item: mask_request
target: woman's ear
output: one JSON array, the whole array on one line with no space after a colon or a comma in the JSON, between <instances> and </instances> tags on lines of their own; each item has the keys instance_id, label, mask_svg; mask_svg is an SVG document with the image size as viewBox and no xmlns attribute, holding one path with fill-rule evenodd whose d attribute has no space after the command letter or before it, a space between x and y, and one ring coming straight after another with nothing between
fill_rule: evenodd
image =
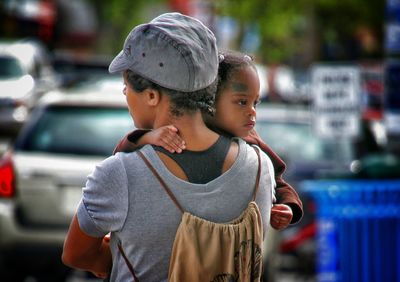
<instances>
[{"instance_id":1,"label":"woman's ear","mask_svg":"<svg viewBox=\"0 0 400 282\"><path fill-rule=\"evenodd\" d=\"M157 106L161 99L161 94L158 90L150 89L146 89L144 94L146 95L146 98L148 105L153 106Z\"/></svg>"}]
</instances>

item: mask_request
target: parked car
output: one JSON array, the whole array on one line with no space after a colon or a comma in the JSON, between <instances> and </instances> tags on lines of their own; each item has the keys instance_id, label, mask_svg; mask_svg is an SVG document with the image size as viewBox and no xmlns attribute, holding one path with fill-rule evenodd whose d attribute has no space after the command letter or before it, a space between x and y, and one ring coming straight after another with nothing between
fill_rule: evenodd
<instances>
[{"instance_id":1,"label":"parked car","mask_svg":"<svg viewBox=\"0 0 400 282\"><path fill-rule=\"evenodd\" d=\"M12 34L20 36L37 36L42 40L48 42L53 39L55 26L57 18L57 0L3 0L0 4L0 13L2 17L0 22L3 26L1 30L3 30L8 34Z\"/></svg>"},{"instance_id":2,"label":"parked car","mask_svg":"<svg viewBox=\"0 0 400 282\"><path fill-rule=\"evenodd\" d=\"M312 113L310 107L301 105L280 105L273 104L269 105L263 105L257 109L257 119L256 128L261 137L284 159L287 165L285 176L290 179L296 181L309 178L317 178L322 174L330 172L333 170L348 170L350 164L355 157L351 139L326 139L318 137L313 131L312 118Z\"/></svg>"},{"instance_id":3,"label":"parked car","mask_svg":"<svg viewBox=\"0 0 400 282\"><path fill-rule=\"evenodd\" d=\"M112 60L112 57L105 55L98 55L94 54L82 56L71 51L65 50L54 50L52 58L53 65L54 69L57 74L59 84L61 88L67 88L72 86L77 83L81 82L85 82L92 79L96 76L97 77L103 77L109 75L108 68Z\"/></svg>"},{"instance_id":4,"label":"parked car","mask_svg":"<svg viewBox=\"0 0 400 282\"><path fill-rule=\"evenodd\" d=\"M296 189L304 204L304 216L300 222L280 232L271 231L268 235L276 238L268 241L269 257L266 267L269 276L267 281L274 281L273 274L280 270L311 276L315 275L315 255L316 251L315 236L316 229L314 213L314 203L309 195L303 192L300 187L301 181L324 178L353 177L357 172L357 166L358 160L369 153L381 151L384 145L382 128L375 123L362 122L362 134L359 138L353 139L340 138L336 139L319 138L313 131L311 106L288 104L276 104L271 103L260 105L257 109L257 117L256 130L264 141L285 161L287 168L284 174L284 179Z\"/></svg>"},{"instance_id":5,"label":"parked car","mask_svg":"<svg viewBox=\"0 0 400 282\"><path fill-rule=\"evenodd\" d=\"M126 133L133 129L133 123L125 102L125 97L122 93L123 84L120 76L115 79L99 79L67 90L48 93L39 100L30 118L19 133L15 142L5 153L0 163L0 281L23 281L29 275L40 281L64 281L69 270L61 264L61 251L66 232L79 200L87 177L98 163L111 154L115 145Z\"/></svg>"},{"instance_id":6,"label":"parked car","mask_svg":"<svg viewBox=\"0 0 400 282\"><path fill-rule=\"evenodd\" d=\"M47 50L37 41L32 41L22 40L20 41L4 41L0 42L0 133L13 134L17 132L26 119L31 108L41 95L57 86L57 80L52 68Z\"/></svg>"}]
</instances>

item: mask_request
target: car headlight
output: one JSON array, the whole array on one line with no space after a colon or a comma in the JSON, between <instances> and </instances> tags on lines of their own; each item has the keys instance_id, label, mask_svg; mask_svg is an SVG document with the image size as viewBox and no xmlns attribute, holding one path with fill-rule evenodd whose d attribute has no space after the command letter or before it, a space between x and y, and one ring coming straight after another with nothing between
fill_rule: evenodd
<instances>
[{"instance_id":1,"label":"car headlight","mask_svg":"<svg viewBox=\"0 0 400 282\"><path fill-rule=\"evenodd\" d=\"M13 118L18 122L24 122L26 119L28 114L28 110L26 106L25 105L21 105L16 108L15 109L13 113Z\"/></svg>"}]
</instances>

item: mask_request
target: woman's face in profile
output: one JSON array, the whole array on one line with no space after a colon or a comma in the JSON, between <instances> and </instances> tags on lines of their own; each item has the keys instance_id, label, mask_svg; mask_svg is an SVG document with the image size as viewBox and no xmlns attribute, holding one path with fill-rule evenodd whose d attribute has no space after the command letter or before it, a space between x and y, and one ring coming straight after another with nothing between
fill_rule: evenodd
<instances>
[{"instance_id":1,"label":"woman's face in profile","mask_svg":"<svg viewBox=\"0 0 400 282\"><path fill-rule=\"evenodd\" d=\"M124 85L123 94L125 95L127 104L129 111L134 123L135 127L140 128L151 128L148 124L149 111L147 109L145 102L145 94L137 92L132 88L124 76Z\"/></svg>"}]
</instances>

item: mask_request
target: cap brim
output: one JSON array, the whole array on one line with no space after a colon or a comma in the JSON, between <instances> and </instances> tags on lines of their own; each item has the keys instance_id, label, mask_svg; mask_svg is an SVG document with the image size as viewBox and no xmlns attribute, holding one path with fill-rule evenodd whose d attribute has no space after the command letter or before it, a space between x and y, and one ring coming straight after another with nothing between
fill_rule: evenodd
<instances>
[{"instance_id":1,"label":"cap brim","mask_svg":"<svg viewBox=\"0 0 400 282\"><path fill-rule=\"evenodd\" d=\"M112 61L110 64L108 69L109 73L114 73L121 72L128 69L129 68L128 61L125 54L123 50L112 60Z\"/></svg>"}]
</instances>

